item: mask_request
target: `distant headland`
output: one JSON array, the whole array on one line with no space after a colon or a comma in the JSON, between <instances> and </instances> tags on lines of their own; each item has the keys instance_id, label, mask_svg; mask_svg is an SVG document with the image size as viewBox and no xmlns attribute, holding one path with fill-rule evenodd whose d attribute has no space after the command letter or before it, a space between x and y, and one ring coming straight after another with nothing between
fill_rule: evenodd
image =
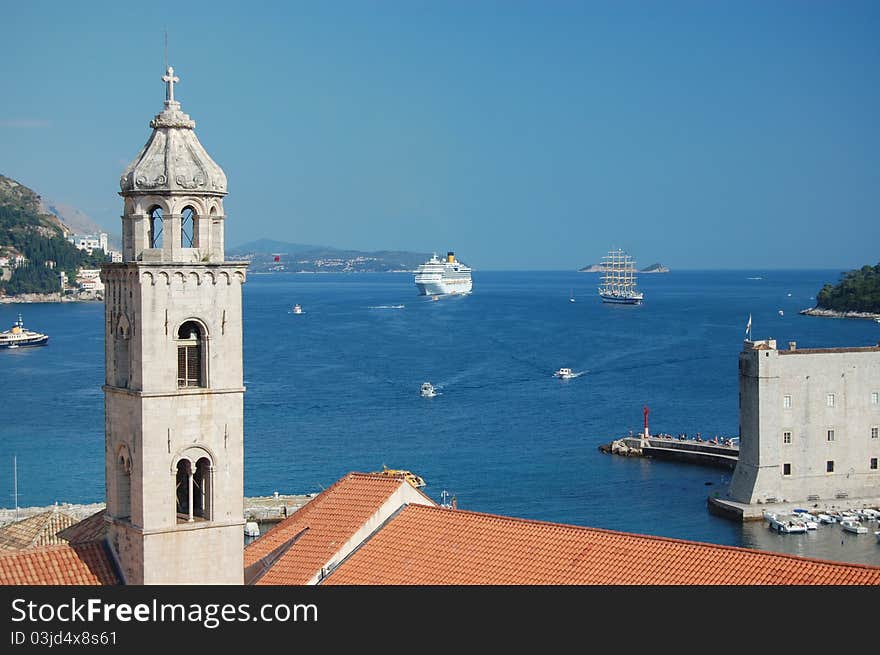
<instances>
[{"instance_id":1,"label":"distant headland","mask_svg":"<svg viewBox=\"0 0 880 655\"><path fill-rule=\"evenodd\" d=\"M671 270L659 263L655 263L638 271L638 273L667 273ZM601 264L592 264L579 269L579 272L586 272L590 273L599 272L604 272L604 266Z\"/></svg>"},{"instance_id":2,"label":"distant headland","mask_svg":"<svg viewBox=\"0 0 880 655\"><path fill-rule=\"evenodd\" d=\"M875 266L866 265L861 268L842 273L840 280L835 286L827 282L816 296L816 307L801 310L800 314L824 317L867 319L880 320L880 262Z\"/></svg>"}]
</instances>

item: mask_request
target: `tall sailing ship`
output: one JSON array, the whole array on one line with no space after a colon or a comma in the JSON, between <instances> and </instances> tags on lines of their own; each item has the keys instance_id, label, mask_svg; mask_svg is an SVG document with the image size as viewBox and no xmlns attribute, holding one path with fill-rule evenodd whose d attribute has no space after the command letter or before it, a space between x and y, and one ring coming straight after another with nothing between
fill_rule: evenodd
<instances>
[{"instance_id":1,"label":"tall sailing ship","mask_svg":"<svg viewBox=\"0 0 880 655\"><path fill-rule=\"evenodd\" d=\"M643 299L643 293L636 290L635 263L633 259L621 249L610 250L607 256L603 256L602 270L603 274L602 283L598 288L599 294L603 302L607 303L640 305Z\"/></svg>"}]
</instances>

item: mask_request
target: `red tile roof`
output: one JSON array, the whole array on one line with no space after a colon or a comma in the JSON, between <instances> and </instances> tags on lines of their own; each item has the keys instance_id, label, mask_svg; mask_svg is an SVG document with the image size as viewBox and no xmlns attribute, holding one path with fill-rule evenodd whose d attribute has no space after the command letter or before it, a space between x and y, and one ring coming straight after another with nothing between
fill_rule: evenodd
<instances>
[{"instance_id":1,"label":"red tile roof","mask_svg":"<svg viewBox=\"0 0 880 655\"><path fill-rule=\"evenodd\" d=\"M358 550L332 571L322 584L351 585L798 585L880 584L880 567L840 563L747 549L544 522L458 510L408 505Z\"/></svg>"},{"instance_id":2,"label":"red tile roof","mask_svg":"<svg viewBox=\"0 0 880 655\"><path fill-rule=\"evenodd\" d=\"M7 585L111 585L120 583L107 548L103 542L93 542L88 544L74 545L57 545L0 553L0 584Z\"/></svg>"},{"instance_id":3,"label":"red tile roof","mask_svg":"<svg viewBox=\"0 0 880 655\"><path fill-rule=\"evenodd\" d=\"M293 585L306 584L320 572L350 539L362 530L394 493L410 486L403 479L362 473L350 473L314 498L264 535L246 546L244 556L246 582L268 585ZM425 496L425 502L432 502Z\"/></svg>"},{"instance_id":4,"label":"red tile roof","mask_svg":"<svg viewBox=\"0 0 880 655\"><path fill-rule=\"evenodd\" d=\"M106 513L106 509L102 509L88 517L59 532L58 536L66 540L72 545L102 540L107 535L108 529L108 523L104 520Z\"/></svg>"}]
</instances>

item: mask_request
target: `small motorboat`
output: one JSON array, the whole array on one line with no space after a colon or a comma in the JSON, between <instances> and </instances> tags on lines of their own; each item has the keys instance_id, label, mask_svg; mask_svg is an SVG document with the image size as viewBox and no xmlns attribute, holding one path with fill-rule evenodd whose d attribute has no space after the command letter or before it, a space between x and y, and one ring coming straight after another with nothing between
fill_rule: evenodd
<instances>
[{"instance_id":1,"label":"small motorboat","mask_svg":"<svg viewBox=\"0 0 880 655\"><path fill-rule=\"evenodd\" d=\"M820 513L816 515L816 517L820 523L825 525L835 523L835 518L828 514L824 513Z\"/></svg>"},{"instance_id":2,"label":"small motorboat","mask_svg":"<svg viewBox=\"0 0 880 655\"><path fill-rule=\"evenodd\" d=\"M427 382L423 382L420 388L420 395L427 398L434 397L439 394L435 388L431 383L426 381Z\"/></svg>"},{"instance_id":3,"label":"small motorboat","mask_svg":"<svg viewBox=\"0 0 880 655\"><path fill-rule=\"evenodd\" d=\"M295 314L302 314L303 312L302 308L300 304L295 304L292 309L292 313Z\"/></svg>"},{"instance_id":4,"label":"small motorboat","mask_svg":"<svg viewBox=\"0 0 880 655\"><path fill-rule=\"evenodd\" d=\"M799 533L806 533L808 529L805 522L796 517L780 517L765 510L763 513L764 518L768 521L770 527L780 533L786 534Z\"/></svg>"},{"instance_id":5,"label":"small motorboat","mask_svg":"<svg viewBox=\"0 0 880 655\"><path fill-rule=\"evenodd\" d=\"M554 372L553 376L562 379L570 379L577 376L572 370L572 369L567 367L563 367Z\"/></svg>"},{"instance_id":6,"label":"small motorboat","mask_svg":"<svg viewBox=\"0 0 880 655\"><path fill-rule=\"evenodd\" d=\"M856 534L866 534L868 531L867 527L863 526L858 520L848 518L841 521L840 523L843 530L849 532Z\"/></svg>"}]
</instances>

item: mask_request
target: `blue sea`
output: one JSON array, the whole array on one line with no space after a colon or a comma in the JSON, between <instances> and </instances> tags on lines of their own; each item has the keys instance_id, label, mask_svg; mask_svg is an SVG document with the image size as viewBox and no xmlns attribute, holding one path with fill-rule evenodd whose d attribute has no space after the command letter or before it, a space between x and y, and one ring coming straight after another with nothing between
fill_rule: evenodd
<instances>
[{"instance_id":1,"label":"blue sea","mask_svg":"<svg viewBox=\"0 0 880 655\"><path fill-rule=\"evenodd\" d=\"M753 337L798 342L799 347L864 346L880 341L877 322L802 316L823 284L836 281L841 271L676 271L639 277L645 301L641 307L604 305L595 293L599 275L574 272L474 272L474 293L433 302L417 295L411 274L251 274L244 287L245 495L316 493L350 471L372 471L387 467L413 470L428 481L424 491L438 501L445 490L462 509L880 565L880 547L873 535L849 535L830 525L805 535L774 535L762 523L742 525L708 514L706 496L727 489L730 471L687 464L617 457L600 453L597 446L642 428L643 407L648 406L651 431L726 436L738 434L737 359L750 313ZM0 506L14 507L13 456L17 458L19 506L96 502L104 500L103 305L99 303L0 304L0 326L6 330L21 311L26 326L51 335L48 347L0 352L3 385L0 421ZM557 380L552 373L564 365L584 374L573 380ZM423 381L432 382L442 395L422 399L418 390ZM291 313L294 303L302 304L303 314Z\"/></svg>"}]
</instances>

